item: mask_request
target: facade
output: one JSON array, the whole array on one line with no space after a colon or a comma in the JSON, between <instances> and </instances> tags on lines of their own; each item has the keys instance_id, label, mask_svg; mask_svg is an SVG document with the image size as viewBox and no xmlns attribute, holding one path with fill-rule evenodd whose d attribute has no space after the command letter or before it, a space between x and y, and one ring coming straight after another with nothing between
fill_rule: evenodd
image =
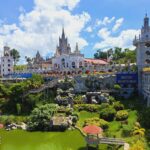
<instances>
[{"instance_id":1,"label":"facade","mask_svg":"<svg viewBox=\"0 0 150 150\"><path fill-rule=\"evenodd\" d=\"M135 47L136 45L136 57L138 69L138 75L139 79L138 82L139 88L138 86L139 92L142 92L142 71L144 67L150 67L150 32L149 19L146 14L145 18L144 19L144 24L141 30L141 34L140 34L138 39L136 36L133 43Z\"/></svg>"},{"instance_id":2,"label":"facade","mask_svg":"<svg viewBox=\"0 0 150 150\"><path fill-rule=\"evenodd\" d=\"M103 60L89 59L85 59L83 54L81 54L79 50L78 43L76 43L76 46L74 52L71 52L71 48L69 42L68 44L68 40L65 36L64 29L63 29L61 38L59 38L59 44L56 49L56 52L53 58L52 59L52 70L59 72L68 73L76 73L88 70L91 71L98 70L96 71L105 70L105 72L108 65L108 63L107 62Z\"/></svg>"},{"instance_id":3,"label":"facade","mask_svg":"<svg viewBox=\"0 0 150 150\"><path fill-rule=\"evenodd\" d=\"M27 70L31 72L38 72L47 71L51 70L52 66L52 60L50 59L46 59L46 60L40 55L39 51L37 51L36 56L34 58L30 59L31 58L26 58L28 62L27 66Z\"/></svg>"},{"instance_id":4,"label":"facade","mask_svg":"<svg viewBox=\"0 0 150 150\"><path fill-rule=\"evenodd\" d=\"M133 42L133 43L136 47L136 52L138 71L138 84L139 94L143 95L146 100L147 100L147 103L150 107L150 77L150 73L149 73L143 70L146 68L149 68L150 66L150 31L149 18L146 13L146 15L144 19L144 24L141 30L141 33L138 38L136 36L135 38Z\"/></svg>"},{"instance_id":5,"label":"facade","mask_svg":"<svg viewBox=\"0 0 150 150\"><path fill-rule=\"evenodd\" d=\"M13 66L14 60L12 56L11 55L11 49L7 46L5 46L4 49L3 56L1 58L1 76L9 75L9 74L13 73Z\"/></svg>"}]
</instances>

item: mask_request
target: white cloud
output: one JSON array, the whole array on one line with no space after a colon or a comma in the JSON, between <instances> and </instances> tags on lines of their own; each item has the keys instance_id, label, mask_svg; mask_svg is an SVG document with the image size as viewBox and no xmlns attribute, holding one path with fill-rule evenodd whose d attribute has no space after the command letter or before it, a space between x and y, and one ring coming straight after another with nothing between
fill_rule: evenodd
<instances>
[{"instance_id":1,"label":"white cloud","mask_svg":"<svg viewBox=\"0 0 150 150\"><path fill-rule=\"evenodd\" d=\"M108 29L109 28L103 28L99 30L98 35L100 37L103 39L105 39L109 37L111 33Z\"/></svg>"},{"instance_id":2,"label":"white cloud","mask_svg":"<svg viewBox=\"0 0 150 150\"><path fill-rule=\"evenodd\" d=\"M120 28L124 20L124 18L119 18L121 19L116 20L115 24L112 30L113 31L115 32L116 31Z\"/></svg>"},{"instance_id":3,"label":"white cloud","mask_svg":"<svg viewBox=\"0 0 150 150\"><path fill-rule=\"evenodd\" d=\"M68 35L69 42L71 45L74 51L75 43L78 42L81 49L85 46L88 45L87 41L83 38L81 37L80 33L84 28L86 24L90 19L90 15L86 12L82 12L81 14L72 14L72 10L76 7L80 0L58 0L60 1L52 0L34 0L35 5L32 11L31 11L27 13L23 11L20 15L19 18L19 25L14 24L8 25L6 24L0 25L0 49L2 50L3 47L5 43L8 43L8 46L18 49L23 57L27 55L30 56L34 56L37 50L39 50L41 54L45 56L50 52L54 52L57 44L58 44L58 39L61 34L62 27L64 26L67 37Z\"/></svg>"},{"instance_id":4,"label":"white cloud","mask_svg":"<svg viewBox=\"0 0 150 150\"><path fill-rule=\"evenodd\" d=\"M103 40L95 44L94 49L105 49L117 47L126 48L133 48L133 46L132 42L135 36L135 35L139 34L140 31L139 30L129 29L127 30L125 30L121 32L119 36L111 36L111 35L104 37L103 35L104 39Z\"/></svg>"},{"instance_id":5,"label":"white cloud","mask_svg":"<svg viewBox=\"0 0 150 150\"><path fill-rule=\"evenodd\" d=\"M115 20L115 17L110 18L108 17L104 17L103 20L101 20L97 19L96 22L96 26L99 26L104 25L105 26L111 23Z\"/></svg>"},{"instance_id":6,"label":"white cloud","mask_svg":"<svg viewBox=\"0 0 150 150\"><path fill-rule=\"evenodd\" d=\"M89 33L93 31L91 26L88 27L84 30L88 32L89 32Z\"/></svg>"}]
</instances>

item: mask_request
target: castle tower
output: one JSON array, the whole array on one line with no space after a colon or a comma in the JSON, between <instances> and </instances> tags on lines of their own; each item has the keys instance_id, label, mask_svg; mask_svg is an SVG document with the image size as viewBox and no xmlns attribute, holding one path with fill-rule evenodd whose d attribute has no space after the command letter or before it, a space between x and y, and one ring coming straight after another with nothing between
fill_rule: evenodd
<instances>
[{"instance_id":1,"label":"castle tower","mask_svg":"<svg viewBox=\"0 0 150 150\"><path fill-rule=\"evenodd\" d=\"M142 27L141 32L139 36L139 37L138 39L135 35L135 38L133 42L134 46L136 46L136 57L138 69L138 79L139 91L141 94L142 90L142 71L144 67L150 67L150 33L149 18L146 13L144 20L144 25Z\"/></svg>"},{"instance_id":2,"label":"castle tower","mask_svg":"<svg viewBox=\"0 0 150 150\"><path fill-rule=\"evenodd\" d=\"M64 29L63 27L62 32L61 39L59 36L59 45L56 50L56 55L55 53L56 56L64 54L70 54L71 52L70 44L68 44L68 39L66 38Z\"/></svg>"}]
</instances>

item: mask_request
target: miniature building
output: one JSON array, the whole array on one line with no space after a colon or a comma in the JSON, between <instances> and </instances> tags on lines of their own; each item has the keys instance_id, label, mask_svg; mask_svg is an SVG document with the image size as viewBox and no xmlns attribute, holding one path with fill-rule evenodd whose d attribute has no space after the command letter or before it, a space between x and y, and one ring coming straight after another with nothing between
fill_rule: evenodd
<instances>
[{"instance_id":1,"label":"miniature building","mask_svg":"<svg viewBox=\"0 0 150 150\"><path fill-rule=\"evenodd\" d=\"M71 52L71 48L69 42L68 44L68 39L66 37L63 28L61 38L59 38L59 46L57 46L55 55L52 59L52 69L56 71L65 72L76 72L88 70L92 71L96 70L100 71L101 70L106 70L107 68L108 63L107 62L103 60L89 59L85 59L83 54L81 54L79 50L78 43L76 43L76 46L74 52Z\"/></svg>"},{"instance_id":2,"label":"miniature building","mask_svg":"<svg viewBox=\"0 0 150 150\"><path fill-rule=\"evenodd\" d=\"M3 56L1 58L1 75L3 76L8 75L12 73L13 73L13 62L14 60L12 56L11 55L11 51L9 47L7 46L5 46L4 49Z\"/></svg>"},{"instance_id":3,"label":"miniature building","mask_svg":"<svg viewBox=\"0 0 150 150\"><path fill-rule=\"evenodd\" d=\"M141 30L141 34L140 34L138 39L136 36L133 42L133 43L136 47L137 67L138 65L138 89L140 94L142 94L147 101L147 103L150 107L150 85L149 83L150 79L150 75L149 71L145 71L144 67L145 68L149 68L150 66L150 33L149 18L146 13L146 15L144 19L144 25Z\"/></svg>"}]
</instances>

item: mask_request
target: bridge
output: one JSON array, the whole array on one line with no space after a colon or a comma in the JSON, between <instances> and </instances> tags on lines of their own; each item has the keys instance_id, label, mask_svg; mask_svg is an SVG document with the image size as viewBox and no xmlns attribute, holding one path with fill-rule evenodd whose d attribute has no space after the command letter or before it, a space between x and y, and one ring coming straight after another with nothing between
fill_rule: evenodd
<instances>
[{"instance_id":1,"label":"bridge","mask_svg":"<svg viewBox=\"0 0 150 150\"><path fill-rule=\"evenodd\" d=\"M45 89L52 88L56 86L58 82L58 79L55 79L53 80L48 83L43 85L37 89L34 89L30 90L23 94L23 97L25 97L30 94L34 94L39 93L45 90Z\"/></svg>"},{"instance_id":2,"label":"bridge","mask_svg":"<svg viewBox=\"0 0 150 150\"><path fill-rule=\"evenodd\" d=\"M86 137L86 142L90 145L94 144L95 145L104 144L108 144L117 145L124 146L124 150L129 150L129 144L122 140L123 139L112 138L108 138L104 137L98 138L93 139L93 138Z\"/></svg>"}]
</instances>

